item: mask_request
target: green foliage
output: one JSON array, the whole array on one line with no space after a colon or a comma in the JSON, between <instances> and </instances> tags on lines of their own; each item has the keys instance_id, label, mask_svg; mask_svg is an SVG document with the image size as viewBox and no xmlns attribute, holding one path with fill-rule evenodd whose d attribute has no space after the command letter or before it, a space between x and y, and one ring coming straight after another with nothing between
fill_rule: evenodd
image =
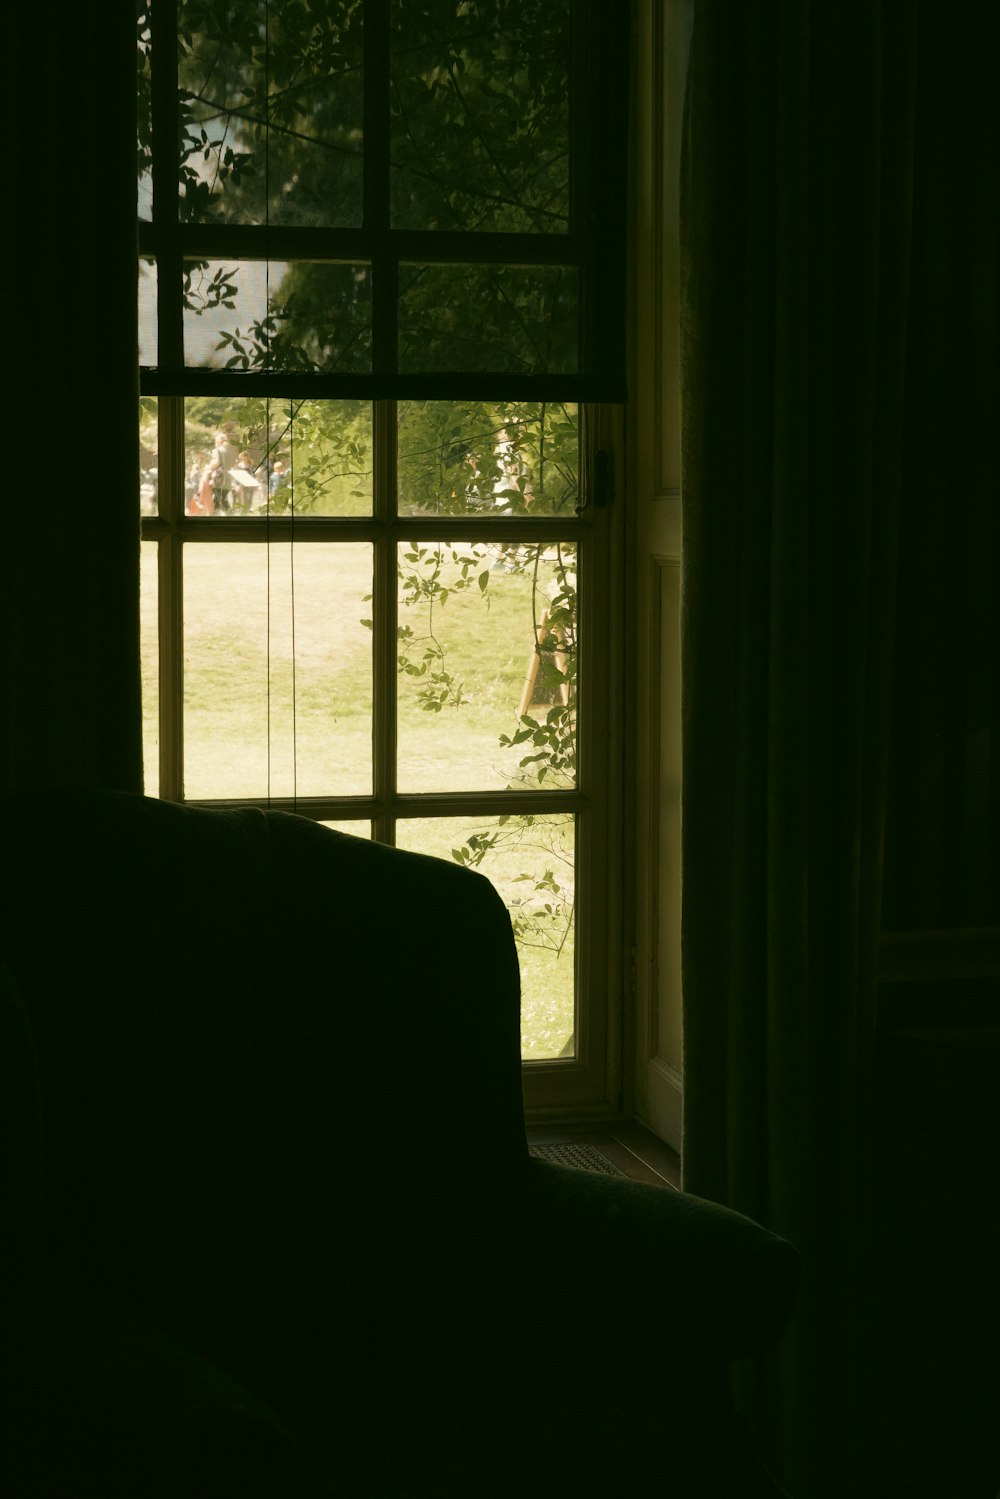
<instances>
[{"instance_id":1,"label":"green foliage","mask_svg":"<svg viewBox=\"0 0 1000 1499\"><path fill-rule=\"evenodd\" d=\"M449 0L407 0L393 8L394 39L391 76L392 203L394 223L405 227L503 231L551 231L569 227L568 112L569 4L558 0Z\"/></svg>"},{"instance_id":2,"label":"green foliage","mask_svg":"<svg viewBox=\"0 0 1000 1499\"><path fill-rule=\"evenodd\" d=\"M409 401L399 402L398 481L401 512L417 514L476 515L551 515L571 513L577 503L579 434L576 408L561 403L515 402Z\"/></svg>"},{"instance_id":3,"label":"green foliage","mask_svg":"<svg viewBox=\"0 0 1000 1499\"><path fill-rule=\"evenodd\" d=\"M294 0L257 0L182 0L179 11L178 62L180 134L179 185L181 219L190 222L350 225L360 223L363 100L361 70L363 5L360 0L337 0L311 8Z\"/></svg>"},{"instance_id":4,"label":"green foliage","mask_svg":"<svg viewBox=\"0 0 1000 1499\"><path fill-rule=\"evenodd\" d=\"M513 876L513 883L524 886L524 895L514 895L508 899L513 931L518 945L561 956L572 938L574 917L575 877L572 832L565 818L508 814L497 818L497 828L471 834L462 845L451 850L453 859L464 867L477 869L495 859L512 857L532 866Z\"/></svg>"}]
</instances>

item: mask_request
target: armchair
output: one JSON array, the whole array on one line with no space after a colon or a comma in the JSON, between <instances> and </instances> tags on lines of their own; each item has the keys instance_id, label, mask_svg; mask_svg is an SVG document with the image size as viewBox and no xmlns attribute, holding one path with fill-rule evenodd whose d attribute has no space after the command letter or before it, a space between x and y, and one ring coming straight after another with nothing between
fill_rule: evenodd
<instances>
[{"instance_id":1,"label":"armchair","mask_svg":"<svg viewBox=\"0 0 1000 1499\"><path fill-rule=\"evenodd\" d=\"M489 882L457 866L354 839L281 811L197 809L114 792L0 801L0 849L6 894L0 919L0 1186L5 1201L3 1255L4 1436L0 1480L8 1494L419 1499L628 1494L765 1496L779 1493L755 1459L725 1395L727 1362L774 1340L792 1308L797 1254L786 1242L727 1209L672 1191L532 1161L526 1145L520 1084L517 961L507 914ZM416 974L402 936L447 928L450 962Z\"/></svg>"}]
</instances>

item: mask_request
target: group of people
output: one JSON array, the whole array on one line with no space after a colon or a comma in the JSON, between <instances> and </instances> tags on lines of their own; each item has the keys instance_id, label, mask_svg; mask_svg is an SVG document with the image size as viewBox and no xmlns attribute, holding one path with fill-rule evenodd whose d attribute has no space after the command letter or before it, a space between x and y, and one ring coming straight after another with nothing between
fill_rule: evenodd
<instances>
[{"instance_id":1,"label":"group of people","mask_svg":"<svg viewBox=\"0 0 1000 1499\"><path fill-rule=\"evenodd\" d=\"M281 487L288 483L290 476L286 471L283 460L277 458L270 462L266 486L258 476L249 451L237 451L224 430L215 433L212 450L193 461L187 475L185 509L190 515L206 515L232 513L250 514L260 512Z\"/></svg>"}]
</instances>

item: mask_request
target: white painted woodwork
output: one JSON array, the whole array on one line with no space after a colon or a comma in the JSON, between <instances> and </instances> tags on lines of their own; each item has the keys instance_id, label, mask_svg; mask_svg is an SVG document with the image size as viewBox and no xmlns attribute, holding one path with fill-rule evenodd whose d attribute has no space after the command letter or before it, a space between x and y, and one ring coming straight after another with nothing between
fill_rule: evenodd
<instances>
[{"instance_id":1,"label":"white painted woodwork","mask_svg":"<svg viewBox=\"0 0 1000 1499\"><path fill-rule=\"evenodd\" d=\"M632 1106L637 1117L677 1151L681 1147L682 1063L680 960L680 732L681 442L678 311L680 266L678 230L680 148L684 82L692 16L692 0L637 0L633 105L632 318L629 488L634 640L632 689L634 760L629 814L635 851L631 890L634 919Z\"/></svg>"}]
</instances>

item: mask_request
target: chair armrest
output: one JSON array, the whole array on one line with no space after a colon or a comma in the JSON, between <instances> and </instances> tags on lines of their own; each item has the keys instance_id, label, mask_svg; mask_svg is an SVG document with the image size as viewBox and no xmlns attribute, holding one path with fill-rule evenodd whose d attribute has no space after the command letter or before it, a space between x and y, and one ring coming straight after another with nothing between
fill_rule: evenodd
<instances>
[{"instance_id":1,"label":"chair armrest","mask_svg":"<svg viewBox=\"0 0 1000 1499\"><path fill-rule=\"evenodd\" d=\"M720 1205L675 1190L531 1160L525 1185L522 1245L526 1268L556 1287L559 1305L581 1311L581 1319L615 1352L648 1375L677 1358L685 1382L697 1366L708 1379L721 1363L766 1347L778 1336L790 1315L797 1289L799 1254L791 1244L747 1218Z\"/></svg>"}]
</instances>

